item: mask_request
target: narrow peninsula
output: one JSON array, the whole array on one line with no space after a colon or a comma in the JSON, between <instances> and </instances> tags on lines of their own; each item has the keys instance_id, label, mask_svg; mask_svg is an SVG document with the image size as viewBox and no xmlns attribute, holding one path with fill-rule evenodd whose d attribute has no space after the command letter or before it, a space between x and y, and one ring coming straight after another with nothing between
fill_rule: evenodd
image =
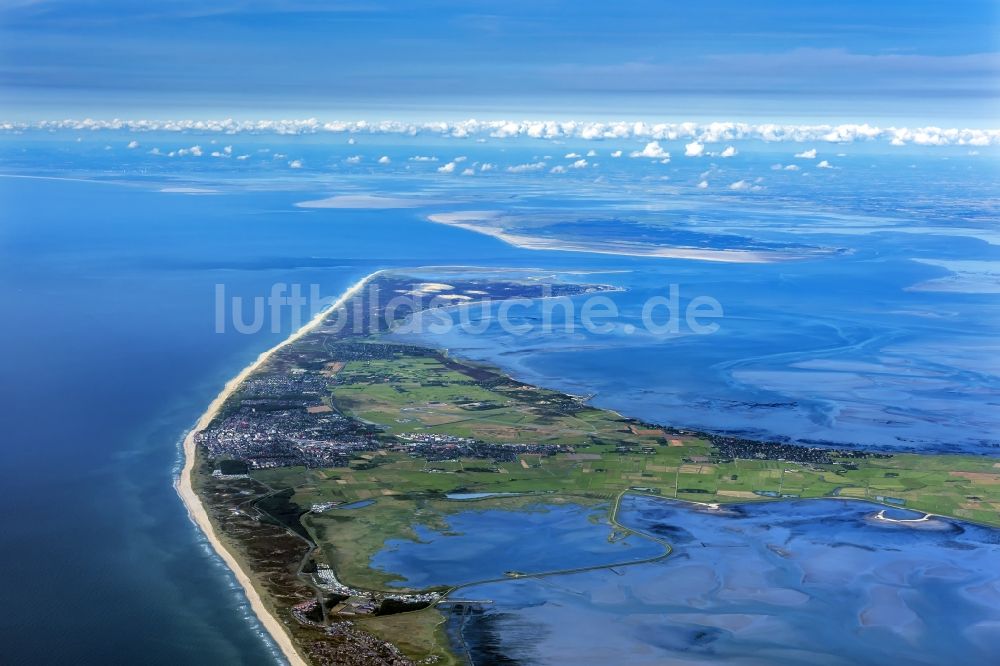
<instances>
[{"instance_id":1,"label":"narrow peninsula","mask_svg":"<svg viewBox=\"0 0 1000 666\"><path fill-rule=\"evenodd\" d=\"M899 454L757 441L643 422L592 406L583 398L522 383L495 368L458 359L441 349L398 341L392 329L427 309L463 307L486 299L572 298L610 288L603 285L530 281L456 274L432 283L418 276L382 271L366 277L294 335L261 356L226 385L184 441L185 463L177 487L193 518L242 585L258 618L291 664L461 664L467 660L448 625L450 618L488 600L463 600L460 589L474 583L559 575L601 568L621 568L671 557L670 540L618 521L618 510L624 494L640 494L699 504L707 510L726 504L817 498L844 498L873 502L872 518L922 528L933 520L897 520L881 508L1000 525L1000 472L992 460L984 457ZM480 581L414 586L372 562L390 540L417 539L422 528L448 530L450 518L467 509L535 512L542 506L581 506L598 512L608 546L583 567L524 569L499 561L499 574ZM410 305L389 305L399 295ZM627 541L642 547L617 548Z\"/></svg>"}]
</instances>

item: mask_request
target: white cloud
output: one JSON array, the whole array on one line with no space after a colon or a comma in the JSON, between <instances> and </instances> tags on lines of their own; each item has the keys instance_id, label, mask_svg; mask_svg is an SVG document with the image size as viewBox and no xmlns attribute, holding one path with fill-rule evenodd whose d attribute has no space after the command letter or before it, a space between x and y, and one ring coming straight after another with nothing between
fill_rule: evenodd
<instances>
[{"instance_id":1,"label":"white cloud","mask_svg":"<svg viewBox=\"0 0 1000 666\"><path fill-rule=\"evenodd\" d=\"M480 171L483 172L493 171L495 169L495 165L491 163L484 163L480 165Z\"/></svg>"},{"instance_id":2,"label":"white cloud","mask_svg":"<svg viewBox=\"0 0 1000 666\"><path fill-rule=\"evenodd\" d=\"M354 155L346 158L345 161L350 164L359 164L362 160L362 156L358 155Z\"/></svg>"},{"instance_id":3,"label":"white cloud","mask_svg":"<svg viewBox=\"0 0 1000 666\"><path fill-rule=\"evenodd\" d=\"M243 154L236 157L237 160L242 160L240 161L247 160L250 156L247 154Z\"/></svg>"},{"instance_id":4,"label":"white cloud","mask_svg":"<svg viewBox=\"0 0 1000 666\"><path fill-rule=\"evenodd\" d=\"M471 176L475 174L475 169L473 168L467 168L462 171L461 175L466 176Z\"/></svg>"},{"instance_id":5,"label":"white cloud","mask_svg":"<svg viewBox=\"0 0 1000 666\"><path fill-rule=\"evenodd\" d=\"M804 159L815 159L817 155L817 149L813 148L795 154L794 157Z\"/></svg>"},{"instance_id":6,"label":"white cloud","mask_svg":"<svg viewBox=\"0 0 1000 666\"><path fill-rule=\"evenodd\" d=\"M730 190L737 191L759 191L763 189L761 185L756 185L746 180L739 180L732 183L728 186ZM755 182L760 182L761 179L757 178Z\"/></svg>"},{"instance_id":7,"label":"white cloud","mask_svg":"<svg viewBox=\"0 0 1000 666\"><path fill-rule=\"evenodd\" d=\"M697 141L695 141L685 145L685 156L690 157L697 157L703 155L705 145Z\"/></svg>"},{"instance_id":8,"label":"white cloud","mask_svg":"<svg viewBox=\"0 0 1000 666\"><path fill-rule=\"evenodd\" d=\"M826 160L821 160L816 166L819 168L829 169L833 168L831 164Z\"/></svg>"},{"instance_id":9,"label":"white cloud","mask_svg":"<svg viewBox=\"0 0 1000 666\"><path fill-rule=\"evenodd\" d=\"M419 155L417 156L413 156L409 158L408 157L409 161L418 162L437 162L438 158L435 156L425 156Z\"/></svg>"},{"instance_id":10,"label":"white cloud","mask_svg":"<svg viewBox=\"0 0 1000 666\"><path fill-rule=\"evenodd\" d=\"M588 164L587 160L583 159L578 159L571 164L569 168L578 169L587 168Z\"/></svg>"},{"instance_id":11,"label":"white cloud","mask_svg":"<svg viewBox=\"0 0 1000 666\"><path fill-rule=\"evenodd\" d=\"M232 145L228 145L223 148L223 152L227 155L231 155L233 152L233 147Z\"/></svg>"},{"instance_id":12,"label":"white cloud","mask_svg":"<svg viewBox=\"0 0 1000 666\"><path fill-rule=\"evenodd\" d=\"M660 145L658 141L647 142L642 151L634 151L630 153L631 157L636 158L640 157L657 159L664 158L669 159L670 155Z\"/></svg>"},{"instance_id":13,"label":"white cloud","mask_svg":"<svg viewBox=\"0 0 1000 666\"><path fill-rule=\"evenodd\" d=\"M575 159L581 157L581 155L577 153L573 152L569 152L571 153L567 153L564 157L567 159Z\"/></svg>"},{"instance_id":14,"label":"white cloud","mask_svg":"<svg viewBox=\"0 0 1000 666\"><path fill-rule=\"evenodd\" d=\"M546 162L536 162L534 163L529 163L516 165L507 167L505 171L512 173L519 173L539 171L546 167Z\"/></svg>"},{"instance_id":15,"label":"white cloud","mask_svg":"<svg viewBox=\"0 0 1000 666\"><path fill-rule=\"evenodd\" d=\"M132 133L156 131L233 134L244 133L283 135L328 133L348 135L347 144L354 144L358 135L425 135L458 137L469 136L505 138L523 137L545 140L618 140L668 141L681 140L710 144L747 140L771 142L808 142L843 143L882 141L898 145L912 143L928 146L960 145L980 147L1000 144L1000 129L921 127L881 127L870 124L813 125L764 123L753 124L733 121L661 123L614 121L532 120L524 121L490 120L433 121L420 123L393 121L327 121L311 118L295 120L147 120L106 120L80 119L22 122L0 122L0 132L68 130L74 132L89 130L127 131Z\"/></svg>"},{"instance_id":16,"label":"white cloud","mask_svg":"<svg viewBox=\"0 0 1000 666\"><path fill-rule=\"evenodd\" d=\"M182 148L176 151L177 156L184 156L191 155L197 157L202 156L203 152L202 147L196 145L189 148Z\"/></svg>"},{"instance_id":17,"label":"white cloud","mask_svg":"<svg viewBox=\"0 0 1000 666\"><path fill-rule=\"evenodd\" d=\"M441 173L454 173L456 166L456 161L451 161L440 167L436 170Z\"/></svg>"},{"instance_id":18,"label":"white cloud","mask_svg":"<svg viewBox=\"0 0 1000 666\"><path fill-rule=\"evenodd\" d=\"M460 163L466 161L468 157L464 156L457 156L459 157L455 157L453 161L456 163Z\"/></svg>"},{"instance_id":19,"label":"white cloud","mask_svg":"<svg viewBox=\"0 0 1000 666\"><path fill-rule=\"evenodd\" d=\"M618 158L622 156L622 150L617 150L610 153L610 156L614 158Z\"/></svg>"},{"instance_id":20,"label":"white cloud","mask_svg":"<svg viewBox=\"0 0 1000 666\"><path fill-rule=\"evenodd\" d=\"M706 180L701 180L696 186L700 189L707 189L709 185L708 181Z\"/></svg>"},{"instance_id":21,"label":"white cloud","mask_svg":"<svg viewBox=\"0 0 1000 666\"><path fill-rule=\"evenodd\" d=\"M129 149L133 149L138 148L140 144L137 140L131 140L127 145L128 150Z\"/></svg>"},{"instance_id":22,"label":"white cloud","mask_svg":"<svg viewBox=\"0 0 1000 666\"><path fill-rule=\"evenodd\" d=\"M354 145L356 144L356 140L354 137L350 137L347 142L348 145Z\"/></svg>"},{"instance_id":23,"label":"white cloud","mask_svg":"<svg viewBox=\"0 0 1000 666\"><path fill-rule=\"evenodd\" d=\"M588 157L593 157L597 156L597 151L593 149L589 149L585 156Z\"/></svg>"},{"instance_id":24,"label":"white cloud","mask_svg":"<svg viewBox=\"0 0 1000 666\"><path fill-rule=\"evenodd\" d=\"M148 151L148 154L153 155L160 155L162 154L159 148L155 147Z\"/></svg>"},{"instance_id":25,"label":"white cloud","mask_svg":"<svg viewBox=\"0 0 1000 666\"><path fill-rule=\"evenodd\" d=\"M303 163L302 160L297 159L288 162L288 166L293 169L299 169L303 167Z\"/></svg>"},{"instance_id":26,"label":"white cloud","mask_svg":"<svg viewBox=\"0 0 1000 666\"><path fill-rule=\"evenodd\" d=\"M550 170L550 173L555 174L561 174L566 173L567 169L563 166L561 165L557 165Z\"/></svg>"},{"instance_id":27,"label":"white cloud","mask_svg":"<svg viewBox=\"0 0 1000 666\"><path fill-rule=\"evenodd\" d=\"M727 158L735 156L738 152L736 148L730 145L725 148L720 154L719 156L723 158Z\"/></svg>"},{"instance_id":28,"label":"white cloud","mask_svg":"<svg viewBox=\"0 0 1000 666\"><path fill-rule=\"evenodd\" d=\"M383 155L378 159L378 163L383 165L391 163L391 159L387 155Z\"/></svg>"},{"instance_id":29,"label":"white cloud","mask_svg":"<svg viewBox=\"0 0 1000 666\"><path fill-rule=\"evenodd\" d=\"M799 166L794 164L790 164L783 167L783 170L788 171L796 171L801 170Z\"/></svg>"}]
</instances>

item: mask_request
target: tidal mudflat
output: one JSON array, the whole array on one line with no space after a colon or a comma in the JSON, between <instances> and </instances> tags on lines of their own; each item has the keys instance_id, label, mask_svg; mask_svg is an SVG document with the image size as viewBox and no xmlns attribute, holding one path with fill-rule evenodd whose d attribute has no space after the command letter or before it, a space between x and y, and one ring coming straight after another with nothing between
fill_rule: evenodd
<instances>
[{"instance_id":1,"label":"tidal mudflat","mask_svg":"<svg viewBox=\"0 0 1000 666\"><path fill-rule=\"evenodd\" d=\"M677 664L882 664L886 663L937 664L956 660L969 664L994 664L1000 639L1000 531L939 517L913 525L876 520L881 507L858 501L822 500L739 505L715 509L641 496L625 496L618 518L623 524L663 537L674 545L674 554L662 561L621 568L538 579L520 579L463 588L464 598L492 600L480 613L451 616L451 634L458 650L468 653L472 663ZM550 552L572 552L573 544L555 547L559 534L551 534ZM471 545L477 538L467 524L464 537ZM521 534L528 539L535 528L524 523Z\"/></svg>"},{"instance_id":2,"label":"tidal mudflat","mask_svg":"<svg viewBox=\"0 0 1000 666\"><path fill-rule=\"evenodd\" d=\"M394 586L427 587L439 585L461 585L484 580L502 578L509 572L530 574L635 561L655 557L664 552L663 545L635 534L616 539L610 538L611 527L606 520L608 505L584 506L576 504L540 503L517 511L490 508L485 510L470 509L448 517L447 530L436 530L420 525L413 526L418 539L395 539L387 541L385 548L372 558L371 567L403 576Z\"/></svg>"}]
</instances>

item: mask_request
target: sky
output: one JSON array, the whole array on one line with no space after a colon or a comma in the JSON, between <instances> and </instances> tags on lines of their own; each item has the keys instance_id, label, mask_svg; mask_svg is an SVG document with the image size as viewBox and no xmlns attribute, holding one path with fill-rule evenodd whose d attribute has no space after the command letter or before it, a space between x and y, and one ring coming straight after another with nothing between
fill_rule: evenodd
<instances>
[{"instance_id":1,"label":"sky","mask_svg":"<svg viewBox=\"0 0 1000 666\"><path fill-rule=\"evenodd\" d=\"M272 118L283 117L431 119L486 118L576 118L889 123L954 127L996 127L1000 101L1000 1L839 1L711 0L684 3L649 0L586 2L579 0L457 0L316 2L311 0L182 0L171 2L120 0L0 0L0 121L66 118Z\"/></svg>"}]
</instances>

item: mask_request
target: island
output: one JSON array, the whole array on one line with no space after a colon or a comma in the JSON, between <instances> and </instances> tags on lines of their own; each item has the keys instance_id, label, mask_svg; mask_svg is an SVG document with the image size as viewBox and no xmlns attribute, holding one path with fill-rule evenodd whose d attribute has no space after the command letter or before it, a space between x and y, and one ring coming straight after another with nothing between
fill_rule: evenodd
<instances>
[{"instance_id":1,"label":"island","mask_svg":"<svg viewBox=\"0 0 1000 666\"><path fill-rule=\"evenodd\" d=\"M765 442L645 422L591 405L587 399L520 382L495 367L464 361L443 349L399 341L392 330L430 309L451 310L487 299L573 298L613 288L605 285L454 276L434 282L402 271L380 271L363 279L291 337L262 355L228 384L185 439L185 464L177 486L192 516L245 589L254 611L291 664L458 664L466 661L446 631L449 615L470 613L487 600L465 598L461 589L476 584L515 581L599 569L615 570L672 557L671 538L620 521L621 498L636 495L694 503L709 510L731 504L841 498L881 504L871 519L921 527L940 515L993 526L1000 525L1000 463L982 456L904 454L783 442ZM497 559L495 576L452 584L413 585L372 562L389 541L420 538L421 529L450 530L450 519L470 507L530 512L539 505L584 507L586 520L600 514L608 546L580 566L539 565L537 571ZM614 548L628 540L632 549Z\"/></svg>"}]
</instances>

